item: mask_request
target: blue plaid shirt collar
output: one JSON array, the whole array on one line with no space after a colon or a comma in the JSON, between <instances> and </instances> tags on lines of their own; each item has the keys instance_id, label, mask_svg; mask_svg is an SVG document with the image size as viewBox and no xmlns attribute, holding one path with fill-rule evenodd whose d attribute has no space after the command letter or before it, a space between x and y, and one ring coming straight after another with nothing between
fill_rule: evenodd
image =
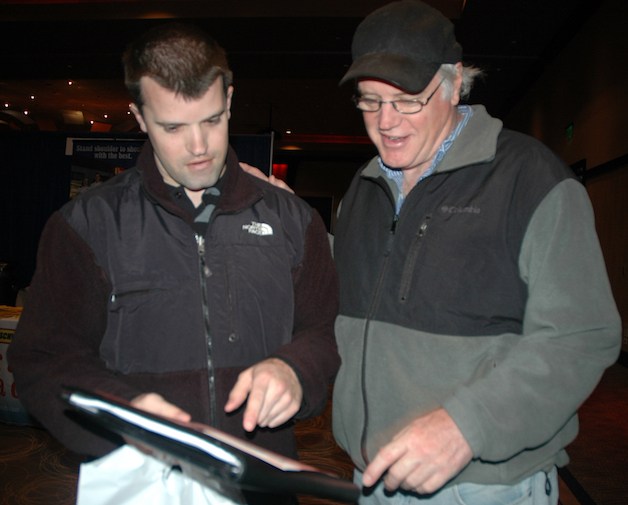
<instances>
[{"instance_id":1,"label":"blue plaid shirt collar","mask_svg":"<svg viewBox=\"0 0 628 505\"><path fill-rule=\"evenodd\" d=\"M432 175L455 140L466 125L473 113L472 108L467 105L459 105L458 112L463 116L456 127L439 148L430 166L421 176L417 182L417 184L426 178ZM389 168L385 165L380 157L378 157L379 166L381 170L387 178L394 182L398 190L397 194L396 209L398 214L403 204L404 198L402 190L403 178L403 171Z\"/></svg>"}]
</instances>

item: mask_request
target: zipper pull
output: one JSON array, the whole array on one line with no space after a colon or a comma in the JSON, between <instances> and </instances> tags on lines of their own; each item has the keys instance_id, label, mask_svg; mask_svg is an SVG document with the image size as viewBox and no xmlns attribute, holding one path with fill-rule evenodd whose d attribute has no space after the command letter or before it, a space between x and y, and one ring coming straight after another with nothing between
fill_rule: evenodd
<instances>
[{"instance_id":1,"label":"zipper pull","mask_svg":"<svg viewBox=\"0 0 628 505\"><path fill-rule=\"evenodd\" d=\"M209 278L212 274L211 270L206 264L204 255L205 253L205 240L203 236L199 234L196 234L196 239L199 258L201 270L202 273L205 278Z\"/></svg>"},{"instance_id":2,"label":"zipper pull","mask_svg":"<svg viewBox=\"0 0 628 505\"><path fill-rule=\"evenodd\" d=\"M205 252L205 241L203 236L199 234L195 235L199 255L203 255Z\"/></svg>"},{"instance_id":3,"label":"zipper pull","mask_svg":"<svg viewBox=\"0 0 628 505\"><path fill-rule=\"evenodd\" d=\"M397 225L399 218L398 214L395 214L390 228L390 232L388 237L387 239L387 243L384 252L384 256L388 256L389 255L394 241L394 237L396 230Z\"/></svg>"},{"instance_id":4,"label":"zipper pull","mask_svg":"<svg viewBox=\"0 0 628 505\"><path fill-rule=\"evenodd\" d=\"M391 223L390 233L393 234L395 233L397 225L399 219L399 215L397 214L395 214L393 218L392 225Z\"/></svg>"}]
</instances>

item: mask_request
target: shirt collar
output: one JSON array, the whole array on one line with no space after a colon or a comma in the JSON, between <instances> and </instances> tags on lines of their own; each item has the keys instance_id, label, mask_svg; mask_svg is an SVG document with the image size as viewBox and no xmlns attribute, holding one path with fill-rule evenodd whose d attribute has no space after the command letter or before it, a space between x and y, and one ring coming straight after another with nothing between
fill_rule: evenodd
<instances>
[{"instance_id":1,"label":"shirt collar","mask_svg":"<svg viewBox=\"0 0 628 505\"><path fill-rule=\"evenodd\" d=\"M221 176L213 187L208 188L204 191L201 204L197 207L194 206L182 185L169 187L169 193L173 201L190 215L196 217L200 215L208 204L216 206L224 184L224 176Z\"/></svg>"},{"instance_id":2,"label":"shirt collar","mask_svg":"<svg viewBox=\"0 0 628 505\"><path fill-rule=\"evenodd\" d=\"M432 162L426 171L418 179L417 184L426 178L432 175L455 140L466 125L473 113L472 107L466 105L459 105L457 108L458 112L462 117L454 129L440 146ZM404 200L402 189L403 181L403 170L393 169L386 166L380 157L378 157L378 162L381 170L386 177L395 183L397 190L397 212L399 212Z\"/></svg>"}]
</instances>

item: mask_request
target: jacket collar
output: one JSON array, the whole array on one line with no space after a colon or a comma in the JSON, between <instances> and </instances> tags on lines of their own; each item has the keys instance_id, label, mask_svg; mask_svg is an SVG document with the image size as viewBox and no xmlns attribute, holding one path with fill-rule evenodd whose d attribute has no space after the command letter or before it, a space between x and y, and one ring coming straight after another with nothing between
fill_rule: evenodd
<instances>
[{"instance_id":1,"label":"jacket collar","mask_svg":"<svg viewBox=\"0 0 628 505\"><path fill-rule=\"evenodd\" d=\"M441 162L436 168L436 172L440 173L475 164L492 161L495 157L498 137L502 129L502 121L490 116L483 105L475 105L469 121L455 140Z\"/></svg>"},{"instance_id":2,"label":"jacket collar","mask_svg":"<svg viewBox=\"0 0 628 505\"><path fill-rule=\"evenodd\" d=\"M221 198L218 205L217 211L223 212L235 212L250 205L262 197L262 192L252 179L240 168L238 159L234 150L229 146L226 162L225 179ZM173 201L171 187L165 183L157 167L151 142L147 139L138 157L137 168L141 177L143 187L149 199L171 213L180 217L190 223L193 221L193 216L187 213Z\"/></svg>"},{"instance_id":3,"label":"jacket collar","mask_svg":"<svg viewBox=\"0 0 628 505\"><path fill-rule=\"evenodd\" d=\"M453 170L470 165L493 160L495 156L498 136L502 129L502 121L490 116L483 105L475 105L468 123L462 130L449 149L440 163L436 168L435 173L439 173ZM382 175L377 156L368 162L361 175L365 177L377 178Z\"/></svg>"}]
</instances>

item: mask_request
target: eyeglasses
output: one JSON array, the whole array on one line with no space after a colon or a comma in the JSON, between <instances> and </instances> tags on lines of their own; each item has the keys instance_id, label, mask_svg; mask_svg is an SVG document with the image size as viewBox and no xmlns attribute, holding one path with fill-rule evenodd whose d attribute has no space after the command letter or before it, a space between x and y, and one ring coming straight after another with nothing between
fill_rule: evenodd
<instances>
[{"instance_id":1,"label":"eyeglasses","mask_svg":"<svg viewBox=\"0 0 628 505\"><path fill-rule=\"evenodd\" d=\"M353 97L353 101L358 109L364 112L378 112L381 108L383 104L390 103L396 111L402 114L415 114L421 111L429 102L444 81L444 79L442 79L432 93L424 100L418 99L402 99L386 101L366 96L357 95Z\"/></svg>"}]
</instances>

